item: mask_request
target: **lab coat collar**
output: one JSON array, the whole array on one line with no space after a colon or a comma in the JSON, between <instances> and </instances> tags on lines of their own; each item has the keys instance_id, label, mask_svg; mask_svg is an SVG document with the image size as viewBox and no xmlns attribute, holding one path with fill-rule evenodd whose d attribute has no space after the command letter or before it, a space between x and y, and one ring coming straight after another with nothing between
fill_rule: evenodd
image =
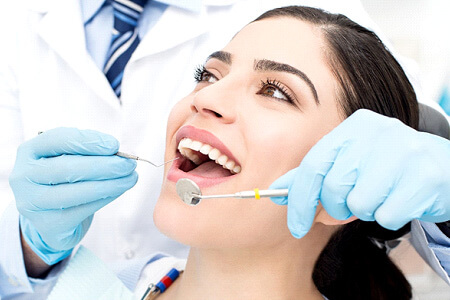
<instances>
[{"instance_id":1,"label":"lab coat collar","mask_svg":"<svg viewBox=\"0 0 450 300\"><path fill-rule=\"evenodd\" d=\"M120 105L106 78L103 74L97 67L87 51L86 46L83 21L82 20L79 0L67 0L63 1L55 1L37 26L37 32L48 44L54 51L60 55L73 70L78 74L80 78L86 82L97 95L118 109Z\"/></svg>"},{"instance_id":2,"label":"lab coat collar","mask_svg":"<svg viewBox=\"0 0 450 300\"><path fill-rule=\"evenodd\" d=\"M56 0L25 0L20 4L25 8L32 11L40 13L46 13L52 5L54 3L58 1Z\"/></svg>"},{"instance_id":3,"label":"lab coat collar","mask_svg":"<svg viewBox=\"0 0 450 300\"><path fill-rule=\"evenodd\" d=\"M187 11L173 6L168 7L154 27L152 27L142 40L132 56L129 63L132 63L144 57L165 51L166 50L175 47L204 33L208 30L205 25L206 11L204 8L200 13L188 12ZM176 24L183 24L183 26L179 26Z\"/></svg>"}]
</instances>

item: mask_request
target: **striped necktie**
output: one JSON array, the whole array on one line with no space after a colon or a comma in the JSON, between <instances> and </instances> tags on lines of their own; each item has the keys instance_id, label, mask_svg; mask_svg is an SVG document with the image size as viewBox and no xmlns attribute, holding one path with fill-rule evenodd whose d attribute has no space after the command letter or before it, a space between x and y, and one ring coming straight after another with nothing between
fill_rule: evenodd
<instances>
[{"instance_id":1,"label":"striped necktie","mask_svg":"<svg viewBox=\"0 0 450 300\"><path fill-rule=\"evenodd\" d=\"M137 47L140 41L138 33L137 23L147 0L114 0L111 2L114 12L114 24L112 32L112 39L106 62L103 71L111 85L116 95L120 98L121 92L121 85L124 69L132 54Z\"/></svg>"}]
</instances>

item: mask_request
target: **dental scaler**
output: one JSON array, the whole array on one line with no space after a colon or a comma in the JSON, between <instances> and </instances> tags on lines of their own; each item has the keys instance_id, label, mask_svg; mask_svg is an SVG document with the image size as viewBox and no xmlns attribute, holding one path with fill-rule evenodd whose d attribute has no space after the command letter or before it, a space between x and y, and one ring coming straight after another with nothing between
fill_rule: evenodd
<instances>
[{"instance_id":1,"label":"dental scaler","mask_svg":"<svg viewBox=\"0 0 450 300\"><path fill-rule=\"evenodd\" d=\"M154 166L155 167L160 167L175 160L179 159L179 157L177 157L171 160L165 162L161 164L156 164L148 160L135 155L130 154L118 151L115 155L126 158L133 159L137 161L143 161L148 163Z\"/></svg>"},{"instance_id":2,"label":"dental scaler","mask_svg":"<svg viewBox=\"0 0 450 300\"><path fill-rule=\"evenodd\" d=\"M193 181L186 178L182 178L177 181L176 186L176 190L178 195L186 204L194 206L199 204L202 199L234 198L241 199L256 199L272 197L286 197L288 194L288 189L284 189L262 190L256 189L247 191L243 191L232 194L211 195L207 195L203 196L200 189L197 184Z\"/></svg>"}]
</instances>

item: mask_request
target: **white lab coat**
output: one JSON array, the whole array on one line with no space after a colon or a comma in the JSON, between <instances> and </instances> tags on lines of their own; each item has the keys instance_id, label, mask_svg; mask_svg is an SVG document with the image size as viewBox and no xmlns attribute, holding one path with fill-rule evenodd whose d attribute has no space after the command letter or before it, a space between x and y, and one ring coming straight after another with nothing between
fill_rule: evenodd
<instances>
[{"instance_id":1,"label":"white lab coat","mask_svg":"<svg viewBox=\"0 0 450 300\"><path fill-rule=\"evenodd\" d=\"M195 66L201 63L211 53L222 48L240 28L269 8L291 4L316 5L332 11L341 11L368 28L373 26L358 0L344 1L307 1L205 0L200 15L169 6L157 23L145 36L126 67L122 83L121 105L103 75L86 51L83 27L78 0L32 0L28 1L2 1L1 16L2 27L2 36L7 36L11 43L2 43L0 67L0 150L0 213L14 198L7 182L7 178L14 164L15 153L19 144L36 136L38 132L61 126L98 130L115 136L120 142L122 151L133 153L157 162L163 161L166 120L172 106L194 87L193 73ZM162 170L145 164L138 164L139 181L135 187L97 213L90 230L83 241L85 245L106 261L143 256L154 251L161 251L183 257L186 253L186 248L165 237L155 229L152 219L153 207L159 193L162 177ZM17 10L6 10L5 7L17 6Z\"/></svg>"}]
</instances>

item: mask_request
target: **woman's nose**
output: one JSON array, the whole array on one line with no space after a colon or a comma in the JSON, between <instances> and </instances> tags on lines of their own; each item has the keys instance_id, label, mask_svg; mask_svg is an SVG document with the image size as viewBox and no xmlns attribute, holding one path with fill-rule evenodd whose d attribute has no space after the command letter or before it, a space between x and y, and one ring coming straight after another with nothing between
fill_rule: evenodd
<instances>
[{"instance_id":1,"label":"woman's nose","mask_svg":"<svg viewBox=\"0 0 450 300\"><path fill-rule=\"evenodd\" d=\"M203 88L196 92L196 93L191 104L191 109L195 112L207 118L215 118L224 123L231 123L235 121L236 117L236 95L232 87L221 80Z\"/></svg>"}]
</instances>

